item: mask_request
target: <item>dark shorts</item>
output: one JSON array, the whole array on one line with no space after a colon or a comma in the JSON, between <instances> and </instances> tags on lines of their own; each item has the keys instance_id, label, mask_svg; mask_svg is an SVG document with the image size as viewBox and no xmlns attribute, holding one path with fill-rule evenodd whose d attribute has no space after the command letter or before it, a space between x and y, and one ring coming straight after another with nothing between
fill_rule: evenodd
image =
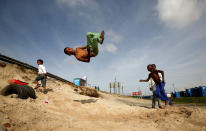
<instances>
[{"instance_id":1,"label":"dark shorts","mask_svg":"<svg viewBox=\"0 0 206 131\"><path fill-rule=\"evenodd\" d=\"M46 82L47 76L44 74L38 74L37 78L36 76L35 82L42 80L41 81L42 87L45 87L46 86Z\"/></svg>"}]
</instances>

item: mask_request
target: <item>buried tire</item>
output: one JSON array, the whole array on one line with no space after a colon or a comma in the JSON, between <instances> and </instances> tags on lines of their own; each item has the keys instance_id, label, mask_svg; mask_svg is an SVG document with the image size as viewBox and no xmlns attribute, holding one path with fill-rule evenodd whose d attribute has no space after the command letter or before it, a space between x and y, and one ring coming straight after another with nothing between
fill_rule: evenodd
<instances>
[{"instance_id":1,"label":"buried tire","mask_svg":"<svg viewBox=\"0 0 206 131\"><path fill-rule=\"evenodd\" d=\"M36 99L36 97L34 89L32 87L25 85L12 84L7 86L1 91L2 96L3 95L6 96L12 94L17 94L18 96L18 98L24 99L28 99L26 98L30 97L34 99Z\"/></svg>"}]
</instances>

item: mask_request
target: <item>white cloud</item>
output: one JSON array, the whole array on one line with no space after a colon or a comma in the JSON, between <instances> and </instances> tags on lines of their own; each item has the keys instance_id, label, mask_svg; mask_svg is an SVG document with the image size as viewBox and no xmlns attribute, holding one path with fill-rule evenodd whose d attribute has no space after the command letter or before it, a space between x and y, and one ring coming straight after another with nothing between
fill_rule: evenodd
<instances>
[{"instance_id":1,"label":"white cloud","mask_svg":"<svg viewBox=\"0 0 206 131\"><path fill-rule=\"evenodd\" d=\"M92 7L89 9L93 8L97 8L98 6L98 5L95 0L56 0L58 4L62 5L66 5L70 7L82 6L83 7Z\"/></svg>"},{"instance_id":2,"label":"white cloud","mask_svg":"<svg viewBox=\"0 0 206 131\"><path fill-rule=\"evenodd\" d=\"M112 53L116 53L118 49L116 45L115 44L119 43L122 39L123 41L123 37L115 32L111 30L109 30L105 32L105 40L103 46L99 49L105 51Z\"/></svg>"},{"instance_id":3,"label":"white cloud","mask_svg":"<svg viewBox=\"0 0 206 131\"><path fill-rule=\"evenodd\" d=\"M198 2L197 0L158 0L157 10L159 15L160 20L164 22L167 26L172 27L174 27L180 29L185 27L191 24L199 19L203 10L201 9L201 1ZM202 2L203 3L205 4L205 2Z\"/></svg>"},{"instance_id":4,"label":"white cloud","mask_svg":"<svg viewBox=\"0 0 206 131\"><path fill-rule=\"evenodd\" d=\"M86 6L87 4L85 0L57 0L58 3L63 4L67 4L69 6L73 7L79 5Z\"/></svg>"},{"instance_id":5,"label":"white cloud","mask_svg":"<svg viewBox=\"0 0 206 131\"><path fill-rule=\"evenodd\" d=\"M77 60L76 59L74 56L67 56L67 57L63 59L63 62L64 64L73 65L81 63Z\"/></svg>"},{"instance_id":6,"label":"white cloud","mask_svg":"<svg viewBox=\"0 0 206 131\"><path fill-rule=\"evenodd\" d=\"M99 9L99 4L95 1L97 0L56 0L56 1L60 8L64 7L68 7L74 10L74 11L76 15L74 16L84 17L93 22L94 22L94 20L95 14L101 12L100 7Z\"/></svg>"},{"instance_id":7,"label":"white cloud","mask_svg":"<svg viewBox=\"0 0 206 131\"><path fill-rule=\"evenodd\" d=\"M88 19L91 20L93 20L91 14L90 14L83 12L79 12L78 14L80 17L83 16Z\"/></svg>"},{"instance_id":8,"label":"white cloud","mask_svg":"<svg viewBox=\"0 0 206 131\"><path fill-rule=\"evenodd\" d=\"M112 43L107 43L109 44L105 44L104 48L103 46L103 50L104 50L111 53L116 53L117 49L117 47Z\"/></svg>"},{"instance_id":9,"label":"white cloud","mask_svg":"<svg viewBox=\"0 0 206 131\"><path fill-rule=\"evenodd\" d=\"M111 70L116 70L116 66L108 66L108 69Z\"/></svg>"},{"instance_id":10,"label":"white cloud","mask_svg":"<svg viewBox=\"0 0 206 131\"><path fill-rule=\"evenodd\" d=\"M115 32L114 32L110 30L111 31L107 31L106 34L107 39L112 42L116 43L120 42L123 38L123 37Z\"/></svg>"}]
</instances>

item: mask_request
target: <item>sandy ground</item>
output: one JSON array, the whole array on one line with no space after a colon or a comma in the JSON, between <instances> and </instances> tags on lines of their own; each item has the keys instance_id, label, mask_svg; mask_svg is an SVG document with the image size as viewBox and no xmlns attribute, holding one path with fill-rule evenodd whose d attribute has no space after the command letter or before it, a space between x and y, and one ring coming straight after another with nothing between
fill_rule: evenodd
<instances>
[{"instance_id":1,"label":"sandy ground","mask_svg":"<svg viewBox=\"0 0 206 131\"><path fill-rule=\"evenodd\" d=\"M38 99L28 99L24 100L15 98L11 98L11 96L0 96L0 130L9 130L15 130L22 131L26 130L37 131L35 130L44 131L115 131L183 131L206 131L206 108L177 106L169 107L166 109L151 109L151 101L146 100L142 100L126 97L121 97L104 93L100 93L100 97L98 98L91 97L78 94L71 85L66 84L55 80L49 79L46 86L51 90L46 94L40 92L36 92ZM26 70L15 65L7 64L6 68L0 67L0 89L4 88L7 84L8 79L14 78L28 82L33 86L32 82L36 76L34 72L29 70ZM44 103L46 99L49 103Z\"/></svg>"}]
</instances>

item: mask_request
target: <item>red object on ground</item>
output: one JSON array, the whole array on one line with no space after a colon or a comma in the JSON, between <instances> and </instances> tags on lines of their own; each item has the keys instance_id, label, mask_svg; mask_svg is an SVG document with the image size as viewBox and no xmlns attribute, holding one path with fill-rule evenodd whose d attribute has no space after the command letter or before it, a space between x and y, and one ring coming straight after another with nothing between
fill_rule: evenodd
<instances>
[{"instance_id":1,"label":"red object on ground","mask_svg":"<svg viewBox=\"0 0 206 131\"><path fill-rule=\"evenodd\" d=\"M12 79L11 78L10 83L14 84L15 82L15 84L24 85L28 85L28 83L18 80L14 79Z\"/></svg>"},{"instance_id":2,"label":"red object on ground","mask_svg":"<svg viewBox=\"0 0 206 131\"><path fill-rule=\"evenodd\" d=\"M132 95L135 96L142 95L141 91L137 92L132 92Z\"/></svg>"}]
</instances>

